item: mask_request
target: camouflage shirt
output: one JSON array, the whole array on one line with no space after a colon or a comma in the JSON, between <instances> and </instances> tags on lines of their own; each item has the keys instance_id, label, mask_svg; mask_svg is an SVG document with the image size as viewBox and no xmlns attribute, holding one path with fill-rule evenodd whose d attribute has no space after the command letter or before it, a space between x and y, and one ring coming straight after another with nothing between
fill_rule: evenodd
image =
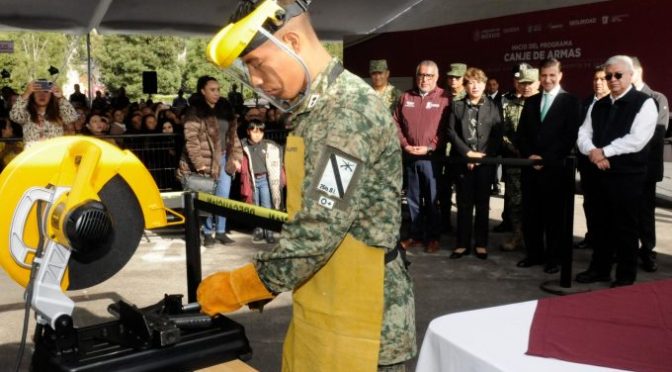
<instances>
[{"instance_id":1,"label":"camouflage shirt","mask_svg":"<svg viewBox=\"0 0 672 372\"><path fill-rule=\"evenodd\" d=\"M293 134L303 138L305 149L305 176L302 188L302 209L283 226L279 243L272 251L255 255L255 265L262 280L272 292L291 291L307 280L325 264L347 234L369 245L390 251L394 248L398 239L400 224L401 152L397 136L397 130L387 109L371 87L358 77L348 71L343 71L339 61L334 58L325 70L317 76L311 85L310 95L293 114L291 125ZM409 276L399 256L385 265L384 290L384 311L379 364L398 363L412 358L416 352L414 297ZM343 190L330 190L329 180L325 179L330 159L335 156L346 161L337 163L343 167L350 167L354 174L351 179L341 185ZM326 193L335 201L331 209L326 207L319 202Z\"/></svg>"},{"instance_id":2,"label":"camouflage shirt","mask_svg":"<svg viewBox=\"0 0 672 372\"><path fill-rule=\"evenodd\" d=\"M401 95L401 91L389 83L382 91L375 91L382 100L385 106L389 108L391 113L393 113L399 101Z\"/></svg>"},{"instance_id":3,"label":"camouflage shirt","mask_svg":"<svg viewBox=\"0 0 672 372\"><path fill-rule=\"evenodd\" d=\"M515 145L515 136L522 111L525 101L523 97L512 97L507 99L503 109L503 116L504 132L503 143L506 156L518 156L519 152Z\"/></svg>"}]
</instances>

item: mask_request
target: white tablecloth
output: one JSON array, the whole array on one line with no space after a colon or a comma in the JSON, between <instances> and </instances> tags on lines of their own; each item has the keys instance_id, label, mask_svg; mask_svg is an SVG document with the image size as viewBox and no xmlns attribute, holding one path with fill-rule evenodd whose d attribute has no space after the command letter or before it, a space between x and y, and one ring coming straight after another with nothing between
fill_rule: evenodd
<instances>
[{"instance_id":1,"label":"white tablecloth","mask_svg":"<svg viewBox=\"0 0 672 372\"><path fill-rule=\"evenodd\" d=\"M497 372L501 371L518 372L550 372L559 371L592 372L621 371L613 369L526 355L529 333L536 307L537 300L452 314L436 318L430 323L422 345L417 365L416 372Z\"/></svg>"}]
</instances>

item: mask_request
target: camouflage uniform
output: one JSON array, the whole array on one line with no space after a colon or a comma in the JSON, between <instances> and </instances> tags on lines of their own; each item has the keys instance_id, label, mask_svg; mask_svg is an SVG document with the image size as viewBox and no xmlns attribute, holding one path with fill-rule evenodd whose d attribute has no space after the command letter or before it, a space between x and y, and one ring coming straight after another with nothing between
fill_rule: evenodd
<instances>
[{"instance_id":1,"label":"camouflage uniform","mask_svg":"<svg viewBox=\"0 0 672 372\"><path fill-rule=\"evenodd\" d=\"M382 91L375 91L383 101L384 105L389 108L391 113L393 113L399 101L401 95L401 91L389 83Z\"/></svg>"},{"instance_id":2,"label":"camouflage uniform","mask_svg":"<svg viewBox=\"0 0 672 372\"><path fill-rule=\"evenodd\" d=\"M518 167L504 166L505 188L505 202L509 220L513 228L514 234L520 235L518 245L522 244L522 202L521 179L521 168ZM519 157L519 152L514 143L514 139L524 104L524 98L513 96L507 98L503 107L504 132L503 143L504 153L505 157ZM518 247L515 245L504 243L503 248L507 250L512 250Z\"/></svg>"},{"instance_id":3,"label":"camouflage uniform","mask_svg":"<svg viewBox=\"0 0 672 372\"><path fill-rule=\"evenodd\" d=\"M396 248L400 226L401 153L396 128L388 111L376 96L372 88L359 78L348 71L343 71L339 61L334 58L328 66L312 83L310 96L293 114L291 120L292 134L302 137L305 145L305 176L302 188L302 208L283 228L278 245L270 252L261 252L255 256L255 265L261 279L269 290L275 293L292 290L307 280L327 262L347 233L371 247L379 247L387 252ZM384 279L384 311L378 364L385 365L403 362L413 357L416 353L414 298L411 281L401 259L399 255L386 265ZM328 209L318 204L316 189L323 171L322 164L323 156L335 151L354 159L361 170L357 179L353 178L338 205Z\"/></svg>"}]
</instances>

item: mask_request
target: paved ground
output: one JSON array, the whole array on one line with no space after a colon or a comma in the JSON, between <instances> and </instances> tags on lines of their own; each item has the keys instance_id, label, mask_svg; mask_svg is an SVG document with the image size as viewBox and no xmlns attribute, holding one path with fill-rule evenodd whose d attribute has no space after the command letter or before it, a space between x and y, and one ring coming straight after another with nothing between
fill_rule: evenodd
<instances>
[{"instance_id":1,"label":"paved ground","mask_svg":"<svg viewBox=\"0 0 672 372\"><path fill-rule=\"evenodd\" d=\"M486 262L467 255L459 260L448 260L449 250L454 247L454 234L448 234L442 238L442 250L436 254L427 254L419 250L411 251L408 256L412 262L410 272L414 280L416 295L416 311L419 347L429 321L439 316L455 312L523 301L551 296L538 288L541 283L559 277L546 274L538 267L527 269L516 268L515 263L522 258L522 252L505 253L495 249L506 235L492 233L490 255ZM74 316L80 326L111 318L105 308L120 297L141 307L156 302L166 293L186 293L184 242L180 235L150 233L148 241L143 240L131 262L115 276L104 283L89 289L68 293L78 304ZM254 351L250 364L261 371L279 371L281 347L291 310L291 294L283 294L267 306L262 314L242 310L230 316L244 325ZM23 317L22 290L4 274L0 274L0 371L10 370L16 354ZM270 249L266 244L253 244L248 231L232 231L232 237L237 243L227 246L218 245L210 249L202 249L204 274L241 265L259 250ZM656 213L660 270L654 274L640 273L639 281L659 280L672 277L672 210L658 209ZM574 232L577 241L585 233L585 224L581 207L581 197L577 195ZM574 250L574 273L586 267L590 252ZM502 206L502 198L493 198L491 204L491 226L498 224ZM415 360L408 362L409 371L414 369ZM594 289L605 287L595 285ZM22 370L27 370L27 362Z\"/></svg>"}]
</instances>

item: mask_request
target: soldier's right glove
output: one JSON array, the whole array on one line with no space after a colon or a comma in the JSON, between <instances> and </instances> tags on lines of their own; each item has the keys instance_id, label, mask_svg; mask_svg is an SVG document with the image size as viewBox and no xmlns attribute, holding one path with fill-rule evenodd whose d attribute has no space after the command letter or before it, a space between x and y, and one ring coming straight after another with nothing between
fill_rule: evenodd
<instances>
[{"instance_id":1,"label":"soldier's right glove","mask_svg":"<svg viewBox=\"0 0 672 372\"><path fill-rule=\"evenodd\" d=\"M232 312L249 303L264 300L269 300L274 298L273 294L268 291L260 279L253 264L249 264L229 272L219 272L211 275L202 281L197 290L197 299L201 307L202 312L211 316L220 313Z\"/></svg>"}]
</instances>

